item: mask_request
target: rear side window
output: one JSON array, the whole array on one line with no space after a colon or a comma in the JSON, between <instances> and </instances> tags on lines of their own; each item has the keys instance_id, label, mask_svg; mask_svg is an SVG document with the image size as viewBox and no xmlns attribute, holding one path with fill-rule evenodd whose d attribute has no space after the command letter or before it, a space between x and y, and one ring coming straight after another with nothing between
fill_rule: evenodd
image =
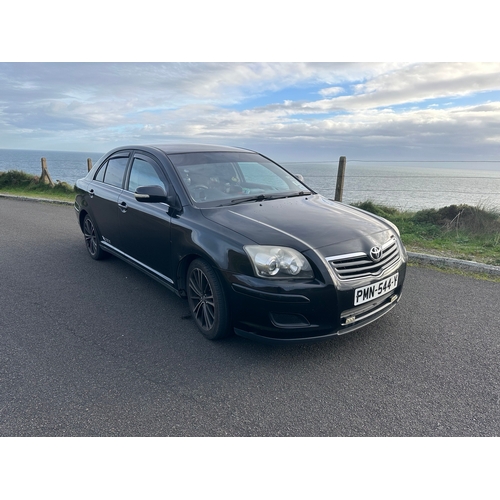
<instances>
[{"instance_id":1,"label":"rear side window","mask_svg":"<svg viewBox=\"0 0 500 500\"><path fill-rule=\"evenodd\" d=\"M95 180L109 184L118 187L122 188L122 183L125 171L128 161L128 157L114 157L109 160L102 165L97 172L94 178Z\"/></svg>"},{"instance_id":2,"label":"rear side window","mask_svg":"<svg viewBox=\"0 0 500 500\"><path fill-rule=\"evenodd\" d=\"M111 185L122 188L123 179L125 172L128 160L128 158L119 158L111 158L108 162L104 176L104 182Z\"/></svg>"}]
</instances>

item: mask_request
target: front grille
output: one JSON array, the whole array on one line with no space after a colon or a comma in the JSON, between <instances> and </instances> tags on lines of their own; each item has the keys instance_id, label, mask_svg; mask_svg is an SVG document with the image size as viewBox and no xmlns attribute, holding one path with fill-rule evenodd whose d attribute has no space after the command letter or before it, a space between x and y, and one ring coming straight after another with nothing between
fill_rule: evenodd
<instances>
[{"instance_id":1,"label":"front grille","mask_svg":"<svg viewBox=\"0 0 500 500\"><path fill-rule=\"evenodd\" d=\"M393 236L389 241L382 245L382 257L378 262L374 262L366 253L362 252L329 257L326 258L341 280L346 280L360 278L370 276L376 276L386 269L391 267L399 262L400 258L400 251L396 240Z\"/></svg>"}]
</instances>

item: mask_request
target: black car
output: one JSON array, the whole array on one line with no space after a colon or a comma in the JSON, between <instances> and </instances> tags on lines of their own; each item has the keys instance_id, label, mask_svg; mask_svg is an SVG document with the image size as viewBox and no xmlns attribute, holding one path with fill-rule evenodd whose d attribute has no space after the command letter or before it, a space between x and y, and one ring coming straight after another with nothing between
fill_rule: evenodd
<instances>
[{"instance_id":1,"label":"black car","mask_svg":"<svg viewBox=\"0 0 500 500\"><path fill-rule=\"evenodd\" d=\"M266 157L246 149L208 145L183 144L159 146L131 146L114 149L99 160L85 178L77 180L76 213L90 257L99 260L110 253L130 263L187 300L196 325L204 336L214 340L232 334L278 342L301 342L318 340L345 333L366 325L390 311L400 299L406 270L407 255L396 228L392 223L356 208L332 201L315 192L300 179Z\"/></svg>"}]
</instances>

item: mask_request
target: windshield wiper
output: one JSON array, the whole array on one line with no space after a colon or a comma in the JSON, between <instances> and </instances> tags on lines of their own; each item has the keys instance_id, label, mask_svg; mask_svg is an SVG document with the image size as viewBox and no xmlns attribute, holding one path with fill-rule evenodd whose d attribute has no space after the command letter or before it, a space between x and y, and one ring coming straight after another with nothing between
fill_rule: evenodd
<instances>
[{"instance_id":1,"label":"windshield wiper","mask_svg":"<svg viewBox=\"0 0 500 500\"><path fill-rule=\"evenodd\" d=\"M271 195L273 194L261 194L254 196L250 196L242 198L233 199L230 203L234 205L235 204L252 201L258 202L261 201L275 199L281 199L300 196L310 195L313 194L309 191L302 191L298 192L279 194Z\"/></svg>"},{"instance_id":2,"label":"windshield wiper","mask_svg":"<svg viewBox=\"0 0 500 500\"><path fill-rule=\"evenodd\" d=\"M239 198L231 200L231 204L237 204L250 201L257 201L255 202L261 201L268 200L273 198L273 196L269 195L260 194L256 196L250 196L242 198Z\"/></svg>"},{"instance_id":3,"label":"windshield wiper","mask_svg":"<svg viewBox=\"0 0 500 500\"><path fill-rule=\"evenodd\" d=\"M307 195L311 195L312 193L309 191L302 191L298 192L295 193L291 194L290 194L286 196L287 198L292 197L303 196Z\"/></svg>"},{"instance_id":4,"label":"windshield wiper","mask_svg":"<svg viewBox=\"0 0 500 500\"><path fill-rule=\"evenodd\" d=\"M310 195L313 194L309 191L299 191L301 192L287 193L281 195L277 195L273 196L273 199L282 199L286 198L302 196Z\"/></svg>"}]
</instances>

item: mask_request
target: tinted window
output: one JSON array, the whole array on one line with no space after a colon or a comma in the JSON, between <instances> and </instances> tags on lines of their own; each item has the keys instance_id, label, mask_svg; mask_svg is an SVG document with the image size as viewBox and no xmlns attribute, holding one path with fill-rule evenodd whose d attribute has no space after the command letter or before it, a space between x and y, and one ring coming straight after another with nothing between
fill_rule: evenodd
<instances>
[{"instance_id":1,"label":"tinted window","mask_svg":"<svg viewBox=\"0 0 500 500\"><path fill-rule=\"evenodd\" d=\"M275 189L285 191L289 189L288 183L280 176L268 168L268 167L256 162L240 162L239 166L246 182L249 183L263 183L270 186Z\"/></svg>"},{"instance_id":2,"label":"tinted window","mask_svg":"<svg viewBox=\"0 0 500 500\"><path fill-rule=\"evenodd\" d=\"M160 185L166 190L165 182L164 184L152 163L140 158L135 158L131 169L128 190L134 192L139 186L156 185Z\"/></svg>"},{"instance_id":3,"label":"tinted window","mask_svg":"<svg viewBox=\"0 0 500 500\"><path fill-rule=\"evenodd\" d=\"M104 175L106 170L107 162L100 167L97 173L94 178L96 180L103 182L104 180Z\"/></svg>"},{"instance_id":4,"label":"tinted window","mask_svg":"<svg viewBox=\"0 0 500 500\"><path fill-rule=\"evenodd\" d=\"M104 177L104 182L111 185L121 188L126 167L129 158L111 158L108 163Z\"/></svg>"},{"instance_id":5,"label":"tinted window","mask_svg":"<svg viewBox=\"0 0 500 500\"><path fill-rule=\"evenodd\" d=\"M249 196L255 196L264 195L269 199L273 198L304 195L309 189L293 176L278 165L255 153L239 152L204 152L202 153L192 153L172 154L168 157L176 168L183 183L192 200L198 203L214 203L221 202L234 203Z\"/></svg>"}]
</instances>

